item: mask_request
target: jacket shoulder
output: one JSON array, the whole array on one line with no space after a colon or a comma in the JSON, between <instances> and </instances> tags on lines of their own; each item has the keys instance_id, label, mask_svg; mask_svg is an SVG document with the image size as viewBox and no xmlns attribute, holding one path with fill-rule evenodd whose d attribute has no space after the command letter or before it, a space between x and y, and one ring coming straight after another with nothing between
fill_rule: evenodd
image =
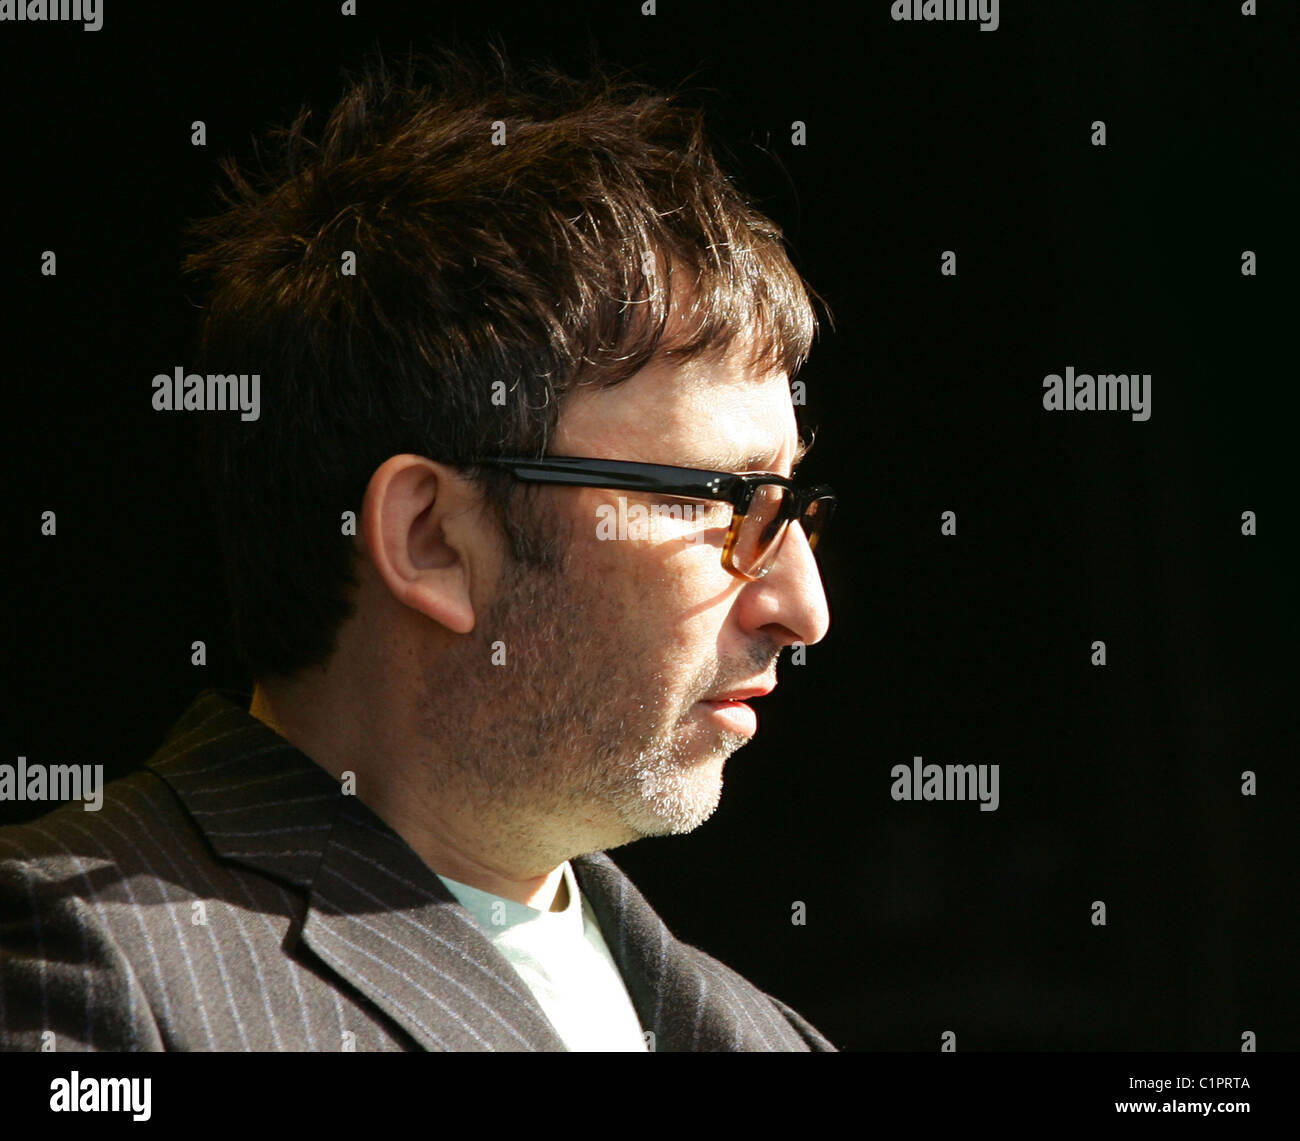
<instances>
[{"instance_id":1,"label":"jacket shoulder","mask_svg":"<svg viewBox=\"0 0 1300 1141\"><path fill-rule=\"evenodd\" d=\"M146 909L179 905L210 890L220 867L198 828L160 776L144 769L106 785L99 809L87 812L80 801L66 804L29 823L0 828L0 1050L163 1050L162 1035L151 1011L150 986L138 973L147 962L138 945L148 922Z\"/></svg>"},{"instance_id":2,"label":"jacket shoulder","mask_svg":"<svg viewBox=\"0 0 1300 1141\"><path fill-rule=\"evenodd\" d=\"M69 859L79 858L122 867L129 866L141 843L164 836L179 841L183 838L202 836L163 779L145 768L105 785L99 809L88 809L80 802L67 803L30 822L0 828L0 863L16 859L36 865L56 867Z\"/></svg>"},{"instance_id":3,"label":"jacket shoulder","mask_svg":"<svg viewBox=\"0 0 1300 1141\"><path fill-rule=\"evenodd\" d=\"M66 805L30 823L0 828L0 1049L28 1051L161 1050L161 1037L130 956L124 952L117 936L111 906L132 864L130 853L150 829L183 827L174 813L150 808L151 798L164 805L154 778L141 774L107 786L99 812L84 812L80 803ZM131 789L114 788L135 781Z\"/></svg>"},{"instance_id":4,"label":"jacket shoulder","mask_svg":"<svg viewBox=\"0 0 1300 1141\"><path fill-rule=\"evenodd\" d=\"M836 1048L802 1016L708 953L678 939L627 876L606 853L595 853L575 859L575 868L646 1027L656 1033L656 1049L672 1051L832 1051Z\"/></svg>"},{"instance_id":5,"label":"jacket shoulder","mask_svg":"<svg viewBox=\"0 0 1300 1141\"><path fill-rule=\"evenodd\" d=\"M748 1022L763 1039L770 1039L773 1033L763 1026L765 1016L775 1022L779 1038L784 1040L782 1044L774 1044L772 1048L789 1051L836 1052L837 1048L805 1018L788 1005L760 988L735 970L697 947L679 942L678 946L690 960L697 971L713 982L718 993L718 1001L735 1009L733 1017L737 1023Z\"/></svg>"}]
</instances>

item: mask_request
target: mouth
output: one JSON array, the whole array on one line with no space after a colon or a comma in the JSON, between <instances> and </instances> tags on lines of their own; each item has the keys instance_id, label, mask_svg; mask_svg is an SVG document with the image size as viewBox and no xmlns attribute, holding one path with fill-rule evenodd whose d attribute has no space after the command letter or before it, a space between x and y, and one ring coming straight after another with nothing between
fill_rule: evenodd
<instances>
[{"instance_id":1,"label":"mouth","mask_svg":"<svg viewBox=\"0 0 1300 1141\"><path fill-rule=\"evenodd\" d=\"M767 683L738 688L706 698L704 702L708 704L732 702L742 702L752 698L765 696L773 691L776 683Z\"/></svg>"}]
</instances>

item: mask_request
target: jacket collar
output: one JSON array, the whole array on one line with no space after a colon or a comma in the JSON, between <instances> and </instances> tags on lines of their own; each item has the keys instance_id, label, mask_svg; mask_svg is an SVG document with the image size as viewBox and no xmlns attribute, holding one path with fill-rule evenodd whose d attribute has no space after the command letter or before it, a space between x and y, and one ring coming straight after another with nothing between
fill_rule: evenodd
<instances>
[{"instance_id":1,"label":"jacket collar","mask_svg":"<svg viewBox=\"0 0 1300 1141\"><path fill-rule=\"evenodd\" d=\"M147 765L173 789L220 857L255 869L306 892L308 903L298 934L315 955L430 1050L562 1050L566 1049L528 988L436 876L395 832L306 755L219 692L206 690L176 724L163 746Z\"/></svg>"}]
</instances>

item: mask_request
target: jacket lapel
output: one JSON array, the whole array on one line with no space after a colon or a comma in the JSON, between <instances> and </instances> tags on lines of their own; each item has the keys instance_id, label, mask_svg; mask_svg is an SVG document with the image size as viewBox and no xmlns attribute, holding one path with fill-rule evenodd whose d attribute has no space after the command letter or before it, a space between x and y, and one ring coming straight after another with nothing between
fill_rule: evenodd
<instances>
[{"instance_id":1,"label":"jacket lapel","mask_svg":"<svg viewBox=\"0 0 1300 1141\"><path fill-rule=\"evenodd\" d=\"M580 886L591 902L611 952L621 972L644 1029L655 1032L655 1051L737 1051L805 1048L774 1016L770 1001L728 968L676 939L631 881L606 854L598 853L572 861Z\"/></svg>"},{"instance_id":2,"label":"jacket lapel","mask_svg":"<svg viewBox=\"0 0 1300 1141\"><path fill-rule=\"evenodd\" d=\"M311 888L310 905L301 936L314 952L400 1024L430 1050L561 1051L566 1049L524 982L437 878L399 837L354 797L345 797Z\"/></svg>"},{"instance_id":3,"label":"jacket lapel","mask_svg":"<svg viewBox=\"0 0 1300 1141\"><path fill-rule=\"evenodd\" d=\"M563 1051L565 1047L522 980L438 879L399 836L304 754L237 705L207 690L181 719L148 766L173 788L219 855L289 883L308 896L300 939L328 966L429 1050Z\"/></svg>"}]
</instances>

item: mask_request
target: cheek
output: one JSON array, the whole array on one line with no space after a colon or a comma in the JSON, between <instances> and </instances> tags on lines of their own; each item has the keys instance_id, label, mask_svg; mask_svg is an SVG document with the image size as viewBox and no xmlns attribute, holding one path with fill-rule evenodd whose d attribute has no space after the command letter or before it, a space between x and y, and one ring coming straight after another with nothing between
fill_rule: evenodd
<instances>
[{"instance_id":1,"label":"cheek","mask_svg":"<svg viewBox=\"0 0 1300 1141\"><path fill-rule=\"evenodd\" d=\"M644 599L660 608L675 598L677 608L688 606L692 588L690 580L703 561L695 547L701 545L682 542L683 525L674 521L657 521L647 514L647 506L640 498L616 492L587 491L580 502L573 529L575 562L606 581L610 588L629 598Z\"/></svg>"},{"instance_id":2,"label":"cheek","mask_svg":"<svg viewBox=\"0 0 1300 1141\"><path fill-rule=\"evenodd\" d=\"M720 540L711 530L695 528L698 538L685 543L679 534L692 531L673 520L647 540L628 521L627 509L619 510L617 493L597 492L583 497L573 531L573 564L587 581L586 587L610 626L619 629L628 653L636 653L672 678L684 671L698 670L700 662L714 659L734 596L736 580L721 567Z\"/></svg>"},{"instance_id":3,"label":"cheek","mask_svg":"<svg viewBox=\"0 0 1300 1141\"><path fill-rule=\"evenodd\" d=\"M639 654L646 673L652 672L659 679L666 694L676 697L696 685L702 673L712 676L731 600L699 566L702 560L692 553L663 562L648 551L636 551L628 544L621 569L622 623L628 652Z\"/></svg>"}]
</instances>

